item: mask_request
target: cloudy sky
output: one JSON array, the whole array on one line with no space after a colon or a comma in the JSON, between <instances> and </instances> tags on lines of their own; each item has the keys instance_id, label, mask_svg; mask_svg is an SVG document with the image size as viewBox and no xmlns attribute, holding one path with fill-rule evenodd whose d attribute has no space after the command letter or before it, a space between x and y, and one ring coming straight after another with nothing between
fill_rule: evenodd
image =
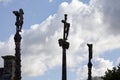
<instances>
[{"instance_id":1,"label":"cloudy sky","mask_svg":"<svg viewBox=\"0 0 120 80\"><path fill-rule=\"evenodd\" d=\"M0 35L0 56L9 55L14 55L15 51L14 50L15 47L13 38L15 33L15 17L13 13L11 12L14 10L19 10L19 8L23 8L25 14L24 15L24 21L23 30L21 34L22 36L21 50L22 60L22 80L61 80L61 71L62 53L62 49L59 47L58 42L58 38L62 38L63 24L60 20L64 19L64 14L68 14L68 21L70 24L70 30L68 40L70 43L70 47L67 51L67 64L68 80L85 80L87 79L87 75L88 51L87 43L92 43L93 45L93 57L92 61L93 65L92 74L94 76L103 76L108 67L110 69L114 66L118 65L120 61L120 43L119 45L120 37L120 31L119 33L120 27L119 28L120 22L120 9L119 4L120 6L120 0L0 0ZM0 57L0 66L3 67L3 61Z\"/></svg>"}]
</instances>

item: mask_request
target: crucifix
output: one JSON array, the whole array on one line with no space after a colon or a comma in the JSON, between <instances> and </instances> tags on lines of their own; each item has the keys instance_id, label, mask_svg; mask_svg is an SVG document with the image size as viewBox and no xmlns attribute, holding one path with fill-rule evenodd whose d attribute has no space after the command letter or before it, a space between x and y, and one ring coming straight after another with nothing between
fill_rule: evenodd
<instances>
[{"instance_id":1,"label":"crucifix","mask_svg":"<svg viewBox=\"0 0 120 80\"><path fill-rule=\"evenodd\" d=\"M13 11L13 13L16 17L16 23L15 21L16 29L16 33L14 37L15 45L15 75L14 80L21 80L21 48L20 50L21 40L22 38L19 32L21 32L22 27L23 23L23 13L24 15L23 9L19 9L19 11Z\"/></svg>"},{"instance_id":2,"label":"crucifix","mask_svg":"<svg viewBox=\"0 0 120 80\"><path fill-rule=\"evenodd\" d=\"M87 44L87 45L89 49L89 54L88 67L88 80L92 80L92 75L91 77L92 71L91 73L92 65L92 61L91 63L92 55L92 49L93 45L91 44Z\"/></svg>"},{"instance_id":3,"label":"crucifix","mask_svg":"<svg viewBox=\"0 0 120 80\"><path fill-rule=\"evenodd\" d=\"M66 40L67 40L69 32L70 23L67 23L67 14L63 15L65 16L65 20L60 21L64 24L64 33L63 31L64 35L63 33L63 39Z\"/></svg>"},{"instance_id":4,"label":"crucifix","mask_svg":"<svg viewBox=\"0 0 120 80\"><path fill-rule=\"evenodd\" d=\"M15 21L16 28L16 32L21 32L22 27L23 23L23 13L24 15L23 9L19 9L19 11L13 11L13 12L16 17L16 23Z\"/></svg>"},{"instance_id":5,"label":"crucifix","mask_svg":"<svg viewBox=\"0 0 120 80\"><path fill-rule=\"evenodd\" d=\"M63 35L63 39L59 39L58 42L59 42L59 46L62 47L62 52L63 50L62 55L62 80L67 80L67 71L66 66L67 68L66 64L67 66L66 61L66 49L70 48L69 47L69 42L67 42L69 31L70 23L67 23L67 14L64 15L64 20L61 21L64 25Z\"/></svg>"}]
</instances>

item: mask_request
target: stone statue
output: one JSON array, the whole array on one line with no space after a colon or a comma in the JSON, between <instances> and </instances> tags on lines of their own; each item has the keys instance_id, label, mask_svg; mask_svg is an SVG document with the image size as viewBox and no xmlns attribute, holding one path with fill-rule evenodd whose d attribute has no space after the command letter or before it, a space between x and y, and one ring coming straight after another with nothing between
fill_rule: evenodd
<instances>
[{"instance_id":1,"label":"stone statue","mask_svg":"<svg viewBox=\"0 0 120 80\"><path fill-rule=\"evenodd\" d=\"M16 21L15 26L16 24L16 30L17 32L21 32L22 27L23 23L23 13L24 15L23 9L19 9L19 11L13 11L13 13L14 13L16 17Z\"/></svg>"},{"instance_id":2,"label":"stone statue","mask_svg":"<svg viewBox=\"0 0 120 80\"><path fill-rule=\"evenodd\" d=\"M59 46L62 47L63 52L62 55L62 80L67 80L67 66L66 53L66 49L68 49L70 44L68 43L70 42L67 42L68 35L69 31L70 23L67 23L67 14L64 15L64 20L60 21L64 24L63 35L63 39L60 38L58 41L59 42Z\"/></svg>"},{"instance_id":3,"label":"stone statue","mask_svg":"<svg viewBox=\"0 0 120 80\"><path fill-rule=\"evenodd\" d=\"M65 28L65 32L64 30L65 35L65 39L66 41L68 37L70 24L68 23L66 23Z\"/></svg>"},{"instance_id":4,"label":"stone statue","mask_svg":"<svg viewBox=\"0 0 120 80\"><path fill-rule=\"evenodd\" d=\"M64 39L67 40L69 32L70 23L67 23L67 14L65 14L65 20L62 20L62 23L64 23Z\"/></svg>"}]
</instances>

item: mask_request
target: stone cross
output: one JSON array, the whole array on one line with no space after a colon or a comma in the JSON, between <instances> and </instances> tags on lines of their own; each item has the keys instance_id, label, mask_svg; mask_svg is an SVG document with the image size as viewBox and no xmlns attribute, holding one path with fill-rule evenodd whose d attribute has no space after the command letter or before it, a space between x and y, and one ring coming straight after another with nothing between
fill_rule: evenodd
<instances>
[{"instance_id":1,"label":"stone cross","mask_svg":"<svg viewBox=\"0 0 120 80\"><path fill-rule=\"evenodd\" d=\"M13 12L16 17L16 23L15 21L16 28L16 32L21 32L22 27L23 23L23 13L24 15L23 9L19 9L19 11L13 11Z\"/></svg>"},{"instance_id":2,"label":"stone cross","mask_svg":"<svg viewBox=\"0 0 120 80\"><path fill-rule=\"evenodd\" d=\"M70 23L67 23L67 14L63 15L65 16L65 19L60 22L64 23L64 31L63 34L64 32L63 39L67 40L69 32Z\"/></svg>"},{"instance_id":3,"label":"stone cross","mask_svg":"<svg viewBox=\"0 0 120 80\"><path fill-rule=\"evenodd\" d=\"M62 80L67 80L67 69L66 56L66 49L70 48L69 47L69 42L65 41L67 40L69 31L70 23L67 23L67 14L65 14L64 17L65 17L64 20L60 21L63 23L64 23L64 28L63 35L63 39L59 39L58 42L59 42L59 46L62 47L63 52L62 53Z\"/></svg>"}]
</instances>

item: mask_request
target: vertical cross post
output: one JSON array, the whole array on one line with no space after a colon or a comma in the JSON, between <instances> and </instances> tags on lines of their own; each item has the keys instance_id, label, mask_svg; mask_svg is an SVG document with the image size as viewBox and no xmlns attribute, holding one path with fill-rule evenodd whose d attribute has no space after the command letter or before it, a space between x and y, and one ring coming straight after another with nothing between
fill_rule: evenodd
<instances>
[{"instance_id":1,"label":"vertical cross post","mask_svg":"<svg viewBox=\"0 0 120 80\"><path fill-rule=\"evenodd\" d=\"M92 46L94 45L90 44L87 44L87 45L89 49L89 54L88 67L88 80L92 80L92 75L91 77L92 71L91 73L92 67L92 61L91 63L92 55Z\"/></svg>"},{"instance_id":2,"label":"vertical cross post","mask_svg":"<svg viewBox=\"0 0 120 80\"><path fill-rule=\"evenodd\" d=\"M70 25L71 24L67 23L67 14L64 15L65 19L61 21L64 25L63 35L63 39L62 39L57 40L59 41L59 46L62 47L62 80L67 80L67 69L66 56L66 49L70 48L69 47L69 42L66 41L68 37L69 29Z\"/></svg>"},{"instance_id":3,"label":"vertical cross post","mask_svg":"<svg viewBox=\"0 0 120 80\"><path fill-rule=\"evenodd\" d=\"M21 40L22 38L20 34L17 32L14 37L15 45L15 80L21 80L21 50L20 52L21 48L20 50Z\"/></svg>"},{"instance_id":4,"label":"vertical cross post","mask_svg":"<svg viewBox=\"0 0 120 80\"><path fill-rule=\"evenodd\" d=\"M20 52L21 48L20 50L21 40L22 38L20 34L22 28L23 20L23 13L24 13L22 9L19 9L19 11L13 11L13 15L14 13L16 17L16 24L15 22L16 28L16 33L14 37L15 45L15 75L14 80L21 80L21 50Z\"/></svg>"}]
</instances>

